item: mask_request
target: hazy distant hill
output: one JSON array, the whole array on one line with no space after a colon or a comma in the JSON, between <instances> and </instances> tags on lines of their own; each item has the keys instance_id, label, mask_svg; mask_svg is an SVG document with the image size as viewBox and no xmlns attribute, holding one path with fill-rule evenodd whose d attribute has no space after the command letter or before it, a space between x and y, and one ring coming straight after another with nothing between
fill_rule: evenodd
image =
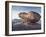
<instances>
[{"instance_id":1,"label":"hazy distant hill","mask_svg":"<svg viewBox=\"0 0 46 37\"><path fill-rule=\"evenodd\" d=\"M13 20L12 21L13 25L21 24L22 22L22 20L20 19L15 19Z\"/></svg>"}]
</instances>

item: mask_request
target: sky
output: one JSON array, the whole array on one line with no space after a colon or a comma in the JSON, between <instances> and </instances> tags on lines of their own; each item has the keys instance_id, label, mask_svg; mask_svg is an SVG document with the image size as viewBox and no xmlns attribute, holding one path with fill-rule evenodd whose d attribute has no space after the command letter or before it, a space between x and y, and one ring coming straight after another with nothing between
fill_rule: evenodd
<instances>
[{"instance_id":1,"label":"sky","mask_svg":"<svg viewBox=\"0 0 46 37\"><path fill-rule=\"evenodd\" d=\"M17 15L21 12L28 12L32 11L36 12L40 14L41 12L41 7L37 7L29 6L12 6L12 11L11 9L12 13L12 19L22 19Z\"/></svg>"}]
</instances>

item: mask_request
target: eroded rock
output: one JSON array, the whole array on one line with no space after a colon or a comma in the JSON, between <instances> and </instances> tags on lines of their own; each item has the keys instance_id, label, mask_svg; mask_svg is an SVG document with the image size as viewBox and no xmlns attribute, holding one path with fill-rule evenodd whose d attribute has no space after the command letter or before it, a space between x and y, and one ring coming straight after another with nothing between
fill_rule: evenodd
<instances>
[{"instance_id":1,"label":"eroded rock","mask_svg":"<svg viewBox=\"0 0 46 37\"><path fill-rule=\"evenodd\" d=\"M19 16L22 20L22 21L27 23L27 22L31 23L35 23L39 21L41 17L40 14L36 13L38 12L31 11L27 13L25 12L21 12L20 11Z\"/></svg>"}]
</instances>

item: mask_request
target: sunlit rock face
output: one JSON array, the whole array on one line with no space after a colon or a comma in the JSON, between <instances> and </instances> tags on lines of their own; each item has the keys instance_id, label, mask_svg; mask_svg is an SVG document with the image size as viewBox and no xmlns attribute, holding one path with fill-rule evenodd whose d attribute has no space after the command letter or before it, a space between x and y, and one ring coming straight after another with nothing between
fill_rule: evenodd
<instances>
[{"instance_id":1,"label":"sunlit rock face","mask_svg":"<svg viewBox=\"0 0 46 37\"><path fill-rule=\"evenodd\" d=\"M31 11L29 12L20 12L19 15L20 19L21 18L23 22L35 23L39 21L41 17L40 14L36 13L38 12Z\"/></svg>"}]
</instances>

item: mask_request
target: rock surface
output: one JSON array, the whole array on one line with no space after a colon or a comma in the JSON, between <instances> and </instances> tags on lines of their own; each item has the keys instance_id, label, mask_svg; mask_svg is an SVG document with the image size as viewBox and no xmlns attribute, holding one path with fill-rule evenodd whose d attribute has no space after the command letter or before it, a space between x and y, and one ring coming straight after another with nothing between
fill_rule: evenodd
<instances>
[{"instance_id":1,"label":"rock surface","mask_svg":"<svg viewBox=\"0 0 46 37\"><path fill-rule=\"evenodd\" d=\"M36 12L31 11L27 13L25 12L20 12L19 15L20 19L21 18L23 22L28 22L35 23L39 21L41 17L40 14L39 14Z\"/></svg>"},{"instance_id":2,"label":"rock surface","mask_svg":"<svg viewBox=\"0 0 46 37\"><path fill-rule=\"evenodd\" d=\"M32 11L27 13L26 12L21 12L21 13L19 13L19 16L21 19L14 19L14 20L12 20L12 31L19 31L19 30L38 30L41 29L41 24L40 21L39 21L41 17L40 14L37 13ZM38 23L38 21L40 22ZM21 20L22 19L22 20Z\"/></svg>"},{"instance_id":3,"label":"rock surface","mask_svg":"<svg viewBox=\"0 0 46 37\"><path fill-rule=\"evenodd\" d=\"M12 22L12 31L16 31L25 30L37 30L41 29L41 24L38 24L41 22L37 23L29 23L26 25L20 20L22 19L14 19Z\"/></svg>"}]
</instances>

